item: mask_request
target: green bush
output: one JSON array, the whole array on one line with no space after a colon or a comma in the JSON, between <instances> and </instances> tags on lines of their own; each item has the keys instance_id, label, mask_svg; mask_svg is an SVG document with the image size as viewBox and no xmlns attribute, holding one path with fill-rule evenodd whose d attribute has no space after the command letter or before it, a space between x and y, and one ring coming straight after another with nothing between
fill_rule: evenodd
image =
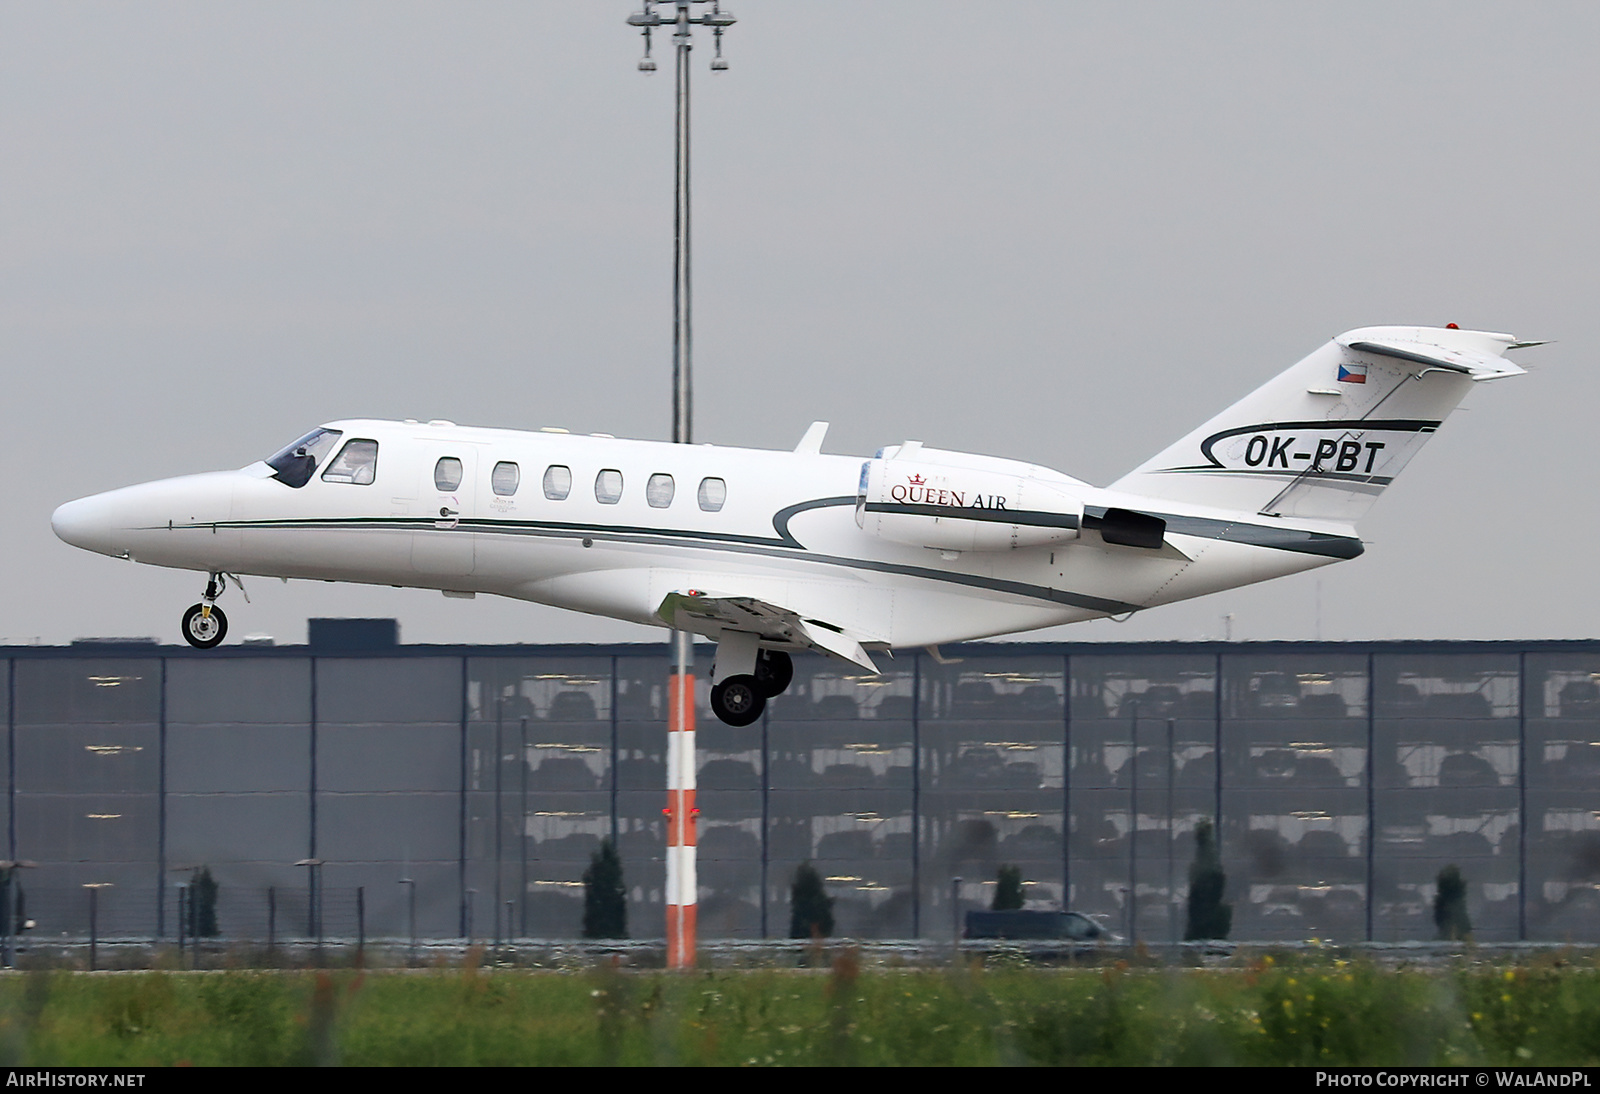
<instances>
[{"instance_id":1,"label":"green bush","mask_svg":"<svg viewBox=\"0 0 1600 1094\"><path fill-rule=\"evenodd\" d=\"M1222 900L1226 882L1212 822L1208 819L1200 821L1196 828L1196 856L1190 867L1185 940L1226 939L1231 929L1231 905Z\"/></svg>"},{"instance_id":2,"label":"green bush","mask_svg":"<svg viewBox=\"0 0 1600 1094\"><path fill-rule=\"evenodd\" d=\"M790 938L830 937L834 929L833 898L827 895L821 876L808 861L801 864L796 870L791 887L791 913Z\"/></svg>"},{"instance_id":3,"label":"green bush","mask_svg":"<svg viewBox=\"0 0 1600 1094\"><path fill-rule=\"evenodd\" d=\"M608 838L603 840L583 875L585 898L583 925L583 937L593 939L627 938L627 917L626 894L621 861L613 842Z\"/></svg>"},{"instance_id":4,"label":"green bush","mask_svg":"<svg viewBox=\"0 0 1600 1094\"><path fill-rule=\"evenodd\" d=\"M1019 910L1024 907L1024 897L1022 872L1019 866L1007 864L999 867L995 892L991 907L992 911L1006 911Z\"/></svg>"},{"instance_id":5,"label":"green bush","mask_svg":"<svg viewBox=\"0 0 1600 1094\"><path fill-rule=\"evenodd\" d=\"M190 891L191 930L195 938L216 938L220 934L216 912L217 900L219 887L208 867L202 866L196 873Z\"/></svg>"},{"instance_id":6,"label":"green bush","mask_svg":"<svg viewBox=\"0 0 1600 1094\"><path fill-rule=\"evenodd\" d=\"M1439 939L1447 941L1462 941L1470 939L1472 928L1467 907L1466 883L1458 866L1452 864L1443 868L1437 876L1436 889L1433 905L1433 916Z\"/></svg>"}]
</instances>

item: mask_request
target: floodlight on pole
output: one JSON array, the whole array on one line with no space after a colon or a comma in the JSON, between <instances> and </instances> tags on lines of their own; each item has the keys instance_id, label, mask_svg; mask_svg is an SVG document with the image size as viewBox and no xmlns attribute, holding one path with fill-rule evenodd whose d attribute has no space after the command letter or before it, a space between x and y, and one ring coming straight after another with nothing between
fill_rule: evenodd
<instances>
[{"instance_id":1,"label":"floodlight on pole","mask_svg":"<svg viewBox=\"0 0 1600 1094\"><path fill-rule=\"evenodd\" d=\"M673 420L673 442L692 443L692 395L691 372L692 344L692 299L690 289L690 106L689 53L692 48L692 28L697 25L712 27L716 53L711 65L712 71L725 71L728 66L722 55L722 32L737 21L732 15L720 10L719 0L646 0L643 10L627 17L628 24L642 28L646 51L639 64L640 71L653 72L656 66L650 54L653 29L672 27L676 58L674 261ZM697 6L711 8L697 16L692 13Z\"/></svg>"},{"instance_id":2,"label":"floodlight on pole","mask_svg":"<svg viewBox=\"0 0 1600 1094\"><path fill-rule=\"evenodd\" d=\"M692 48L692 27L704 26L712 28L716 52L710 69L724 72L728 66L722 55L722 33L737 20L720 9L719 0L644 0L643 9L627 18L627 24L641 28L646 48L638 69L648 73L657 68L650 54L653 29L671 26L676 56L675 168L673 305L673 443L692 444L692 342L689 53ZM695 804L694 678L690 670L692 636L685 631L673 632L674 662L668 685L667 804L665 811L667 834L666 930L668 967L690 968L695 962L697 893L695 850L698 811Z\"/></svg>"}]
</instances>

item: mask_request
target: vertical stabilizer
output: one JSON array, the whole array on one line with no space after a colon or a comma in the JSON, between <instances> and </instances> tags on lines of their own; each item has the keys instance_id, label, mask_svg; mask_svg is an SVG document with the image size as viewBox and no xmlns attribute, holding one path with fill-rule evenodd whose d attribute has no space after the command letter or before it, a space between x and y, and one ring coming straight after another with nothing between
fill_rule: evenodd
<instances>
[{"instance_id":1,"label":"vertical stabilizer","mask_svg":"<svg viewBox=\"0 0 1600 1094\"><path fill-rule=\"evenodd\" d=\"M1476 382L1519 374L1525 371L1501 355L1518 344L1510 335L1447 328L1375 327L1349 331L1325 345L1115 483L1112 490L1262 515L1354 523L1400 472Z\"/></svg>"}]
</instances>

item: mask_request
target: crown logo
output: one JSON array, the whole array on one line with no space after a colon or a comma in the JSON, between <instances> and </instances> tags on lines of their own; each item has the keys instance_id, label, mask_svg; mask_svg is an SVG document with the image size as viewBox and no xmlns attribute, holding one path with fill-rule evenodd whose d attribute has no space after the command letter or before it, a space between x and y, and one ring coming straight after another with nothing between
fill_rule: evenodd
<instances>
[{"instance_id":1,"label":"crown logo","mask_svg":"<svg viewBox=\"0 0 1600 1094\"><path fill-rule=\"evenodd\" d=\"M924 485L925 481L920 474L913 474L907 482L911 485Z\"/></svg>"}]
</instances>

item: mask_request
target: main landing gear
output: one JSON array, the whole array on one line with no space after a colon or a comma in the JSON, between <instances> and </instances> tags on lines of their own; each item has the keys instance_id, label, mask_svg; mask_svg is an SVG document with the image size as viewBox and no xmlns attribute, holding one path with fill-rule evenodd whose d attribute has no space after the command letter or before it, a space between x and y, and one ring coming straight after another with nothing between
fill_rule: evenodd
<instances>
[{"instance_id":1,"label":"main landing gear","mask_svg":"<svg viewBox=\"0 0 1600 1094\"><path fill-rule=\"evenodd\" d=\"M793 664L789 655L783 651L758 650L756 654L752 671L735 673L719 679L712 687L710 695L712 710L721 721L733 727L749 726L760 718L768 700L784 692L793 680ZM718 656L738 651L724 649L729 642L725 639Z\"/></svg>"},{"instance_id":2,"label":"main landing gear","mask_svg":"<svg viewBox=\"0 0 1600 1094\"><path fill-rule=\"evenodd\" d=\"M202 601L188 608L183 614L181 628L184 639L192 646L202 649L210 649L221 643L227 632L227 618L220 608L215 606L215 602L226 588L223 574L213 573L209 577Z\"/></svg>"}]
</instances>

